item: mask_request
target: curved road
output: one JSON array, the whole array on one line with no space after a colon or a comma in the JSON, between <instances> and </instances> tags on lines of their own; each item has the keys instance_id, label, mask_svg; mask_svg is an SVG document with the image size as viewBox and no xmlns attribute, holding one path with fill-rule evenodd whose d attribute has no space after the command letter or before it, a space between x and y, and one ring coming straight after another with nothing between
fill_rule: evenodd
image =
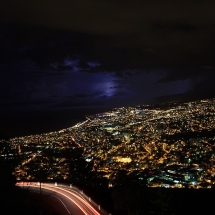
<instances>
[{"instance_id":1,"label":"curved road","mask_svg":"<svg viewBox=\"0 0 215 215\"><path fill-rule=\"evenodd\" d=\"M102 215L102 213L97 211L89 202L80 195L74 191L70 189L65 187L57 186L45 183L42 183L41 186L42 194L49 195L59 200L64 208L65 214L66 215L74 215L72 214L79 215ZM36 183L29 183L26 182L22 183L18 183L15 185L22 187L29 188L30 190L40 192L40 186Z\"/></svg>"}]
</instances>

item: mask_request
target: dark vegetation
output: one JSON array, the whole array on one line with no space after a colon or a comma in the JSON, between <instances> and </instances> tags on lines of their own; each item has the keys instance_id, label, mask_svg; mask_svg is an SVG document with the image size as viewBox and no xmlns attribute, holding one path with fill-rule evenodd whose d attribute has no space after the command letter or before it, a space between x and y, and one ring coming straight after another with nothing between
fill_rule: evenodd
<instances>
[{"instance_id":1,"label":"dark vegetation","mask_svg":"<svg viewBox=\"0 0 215 215\"><path fill-rule=\"evenodd\" d=\"M213 214L215 200L215 194L214 189L186 189L188 188L180 189L154 188L149 188L145 186L145 182L137 179L133 176L127 176L126 172L122 171L118 173L116 184L113 188L109 188L105 185L105 181L99 183L98 187L92 186L87 186L83 188L85 192L95 200L99 204L103 207L109 212L113 215L181 215L189 215L194 214L198 215L200 214L209 215Z\"/></svg>"},{"instance_id":2,"label":"dark vegetation","mask_svg":"<svg viewBox=\"0 0 215 215\"><path fill-rule=\"evenodd\" d=\"M34 204L29 197L29 193L28 190L24 190L19 188L20 187L15 186L16 182L15 176L12 173L16 164L17 164L17 160L7 160L3 157L0 157L0 214L3 215L39 215L39 211L37 205ZM4 147L6 151L7 149L7 145L6 141L0 144L0 152ZM2 133L0 133L0 139L6 139L7 137Z\"/></svg>"},{"instance_id":3,"label":"dark vegetation","mask_svg":"<svg viewBox=\"0 0 215 215\"><path fill-rule=\"evenodd\" d=\"M144 186L144 184L134 178L130 178L128 175L123 178L119 179L116 186L112 190L111 194L113 199L114 207L119 210L124 210L124 214L131 215L148 215L152 214L157 215L183 215L200 214L209 215L213 214L215 194L214 189L178 189L156 188L149 188Z\"/></svg>"},{"instance_id":4,"label":"dark vegetation","mask_svg":"<svg viewBox=\"0 0 215 215\"><path fill-rule=\"evenodd\" d=\"M15 178L12 174L12 170L13 164L12 166L10 162L1 160L0 163L0 214L3 215L39 215L39 211L36 205L33 204L29 197L29 194L27 190L20 189L20 188L15 186L16 180L15 182Z\"/></svg>"},{"instance_id":5,"label":"dark vegetation","mask_svg":"<svg viewBox=\"0 0 215 215\"><path fill-rule=\"evenodd\" d=\"M191 138L195 138L206 137L208 138L213 137L215 136L215 129L211 129L213 130L203 130L200 132L198 131L194 132L196 131L192 132L191 131L187 132L184 132L178 133L171 135L163 135L162 138L165 139L173 141L182 139L184 140L188 139L187 140Z\"/></svg>"}]
</instances>

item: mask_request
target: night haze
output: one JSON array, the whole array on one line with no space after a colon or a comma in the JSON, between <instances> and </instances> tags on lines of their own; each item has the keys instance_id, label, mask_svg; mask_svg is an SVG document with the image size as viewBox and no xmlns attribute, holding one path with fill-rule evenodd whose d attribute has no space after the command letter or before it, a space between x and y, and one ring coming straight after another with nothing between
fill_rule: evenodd
<instances>
[{"instance_id":1,"label":"night haze","mask_svg":"<svg viewBox=\"0 0 215 215\"><path fill-rule=\"evenodd\" d=\"M190 0L177 2L168 0L162 1L129 0L101 1L96 0L88 1L84 0L72 1L66 0L62 1L56 0L51 1L1 0L0 5L0 105L1 133L8 137L20 136L53 131L71 126L84 119L86 115L107 111L117 107L159 103L173 101L190 101L215 97L214 83L215 29L214 1L194 1Z\"/></svg>"}]
</instances>

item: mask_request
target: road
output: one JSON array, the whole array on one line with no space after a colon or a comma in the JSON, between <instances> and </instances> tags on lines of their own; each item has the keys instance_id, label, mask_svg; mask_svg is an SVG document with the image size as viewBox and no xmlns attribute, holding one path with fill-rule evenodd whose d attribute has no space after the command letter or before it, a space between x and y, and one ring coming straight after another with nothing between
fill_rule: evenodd
<instances>
[{"instance_id":1,"label":"road","mask_svg":"<svg viewBox=\"0 0 215 215\"><path fill-rule=\"evenodd\" d=\"M68 215L102 215L102 213L100 212L91 205L90 202L85 199L80 195L76 192L72 190L68 187L56 186L52 184L44 183L41 184L42 195L44 195L53 197L61 203L63 207L62 207L64 211L63 214ZM31 191L35 192L40 192L40 188L39 184L35 183L29 183L23 182L25 183L17 183L17 186L24 187L22 188L27 188Z\"/></svg>"}]
</instances>

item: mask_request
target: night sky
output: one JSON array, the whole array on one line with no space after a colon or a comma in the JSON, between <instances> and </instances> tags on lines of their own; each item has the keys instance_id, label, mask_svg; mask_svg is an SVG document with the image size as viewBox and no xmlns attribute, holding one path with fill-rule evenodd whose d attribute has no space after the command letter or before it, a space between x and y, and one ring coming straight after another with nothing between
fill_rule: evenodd
<instances>
[{"instance_id":1,"label":"night sky","mask_svg":"<svg viewBox=\"0 0 215 215\"><path fill-rule=\"evenodd\" d=\"M149 104L171 101L189 101L198 99L215 97L215 0L182 0L178 1L168 0L32 0L0 0L0 7L0 132L8 137L18 136L53 131L71 126L80 121L84 120L85 115L102 112L116 107Z\"/></svg>"}]
</instances>

